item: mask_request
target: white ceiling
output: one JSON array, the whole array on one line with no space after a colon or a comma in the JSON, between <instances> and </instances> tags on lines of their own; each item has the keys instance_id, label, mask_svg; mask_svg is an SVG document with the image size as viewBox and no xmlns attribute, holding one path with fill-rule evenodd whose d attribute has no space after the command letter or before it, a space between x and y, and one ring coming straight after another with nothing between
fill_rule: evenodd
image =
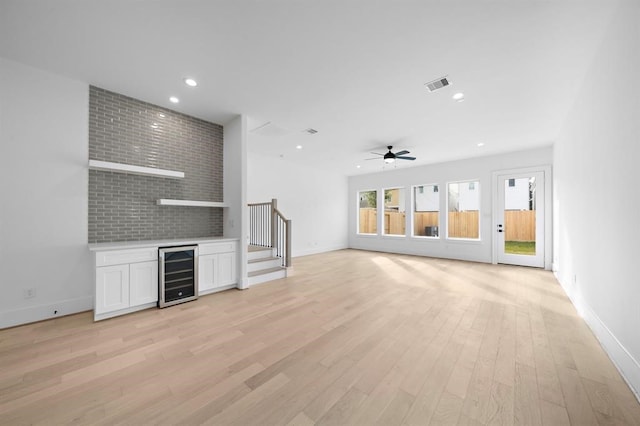
<instances>
[{"instance_id":1,"label":"white ceiling","mask_svg":"<svg viewBox=\"0 0 640 426\"><path fill-rule=\"evenodd\" d=\"M395 150L407 149L419 159L399 165L403 167L549 145L555 139L603 35L616 2L609 1L477 0L448 1L302 0L149 1L116 0L108 1L0 0L0 56L50 71L223 125L238 114L247 114L252 128L271 121L273 136L251 135L250 150L349 175L382 170L382 161L362 161L391 143ZM424 87L424 83L448 74L453 85L431 94ZM181 80L192 75L200 85L189 89ZM457 91L465 92L465 101L458 103L450 98ZM182 100L176 107L167 100L173 94ZM312 136L301 132L310 126L320 132Z\"/></svg>"}]
</instances>

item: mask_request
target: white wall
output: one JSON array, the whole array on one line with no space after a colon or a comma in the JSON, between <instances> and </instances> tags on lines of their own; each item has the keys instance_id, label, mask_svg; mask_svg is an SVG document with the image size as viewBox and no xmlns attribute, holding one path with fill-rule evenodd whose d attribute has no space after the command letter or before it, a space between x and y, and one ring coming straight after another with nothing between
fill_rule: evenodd
<instances>
[{"instance_id":1,"label":"white wall","mask_svg":"<svg viewBox=\"0 0 640 426\"><path fill-rule=\"evenodd\" d=\"M244 289L248 288L247 267L247 242L246 235L248 227L247 202L247 162L246 158L247 148L247 119L243 116L239 116L224 126L224 154L223 158L224 164L223 179L224 183L223 194L224 201L230 206L224 209L223 215L224 221L223 228L224 236L239 238L238 277L238 288Z\"/></svg>"},{"instance_id":2,"label":"white wall","mask_svg":"<svg viewBox=\"0 0 640 426\"><path fill-rule=\"evenodd\" d=\"M0 300L0 328L86 310L93 309L93 282L91 272L91 258L87 247L88 171L88 85L0 58L0 263L2 296ZM26 300L22 293L29 288L35 289L35 297Z\"/></svg>"},{"instance_id":3,"label":"white wall","mask_svg":"<svg viewBox=\"0 0 640 426\"><path fill-rule=\"evenodd\" d=\"M494 156L490 156L444 163L399 169L372 174L349 177L349 244L350 248L411 254L485 262L492 262L492 239L494 235L492 227L492 192L491 184L493 171L547 165L552 163L552 147L538 149ZM360 190L396 187L404 187L408 192L413 185L419 185L425 183L438 184L440 197L440 216L441 238L437 239L416 238L407 236L357 235L357 195ZM474 180L480 181L480 231L481 241L464 241L448 240L444 238L444 220L447 210L444 191L448 182ZM412 234L410 225L407 224L408 235ZM406 211L413 211L410 205ZM552 225L549 218L548 226Z\"/></svg>"},{"instance_id":4,"label":"white wall","mask_svg":"<svg viewBox=\"0 0 640 426\"><path fill-rule=\"evenodd\" d=\"M640 321L640 279L638 273L638 243L640 239L640 227L638 223L638 207L640 203L640 191L638 187L638 161L640 157L640 86L636 83L640 70L640 2L623 2L611 23L554 149L554 180L555 254L554 265L559 280L580 312L636 392L640 391L640 339L638 332Z\"/></svg>"},{"instance_id":5,"label":"white wall","mask_svg":"<svg viewBox=\"0 0 640 426\"><path fill-rule=\"evenodd\" d=\"M299 256L347 248L347 177L340 175L333 175L322 170L301 166L293 161L267 156L249 150L248 159L248 203L267 202L274 198L278 200L278 208L287 218L292 220L292 256Z\"/></svg>"}]
</instances>

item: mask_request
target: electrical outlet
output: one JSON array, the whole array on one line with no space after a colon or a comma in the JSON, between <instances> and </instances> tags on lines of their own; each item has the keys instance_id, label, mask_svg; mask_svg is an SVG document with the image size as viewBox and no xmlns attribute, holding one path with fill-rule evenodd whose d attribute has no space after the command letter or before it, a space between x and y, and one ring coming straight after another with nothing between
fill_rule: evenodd
<instances>
[{"instance_id":1,"label":"electrical outlet","mask_svg":"<svg viewBox=\"0 0 640 426\"><path fill-rule=\"evenodd\" d=\"M23 295L25 299L34 298L36 295L36 289L34 288L28 288L23 290Z\"/></svg>"}]
</instances>

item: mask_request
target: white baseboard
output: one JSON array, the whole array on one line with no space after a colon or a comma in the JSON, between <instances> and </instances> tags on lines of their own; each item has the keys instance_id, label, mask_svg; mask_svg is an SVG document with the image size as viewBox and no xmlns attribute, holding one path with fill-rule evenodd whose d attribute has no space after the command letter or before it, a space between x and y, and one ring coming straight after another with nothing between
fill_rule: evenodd
<instances>
[{"instance_id":1,"label":"white baseboard","mask_svg":"<svg viewBox=\"0 0 640 426\"><path fill-rule=\"evenodd\" d=\"M606 325L592 309L589 305L576 295L573 294L565 284L558 279L558 274L554 273L566 293L571 301L592 331L599 342L623 378L629 386L638 401L640 401L640 363L629 352Z\"/></svg>"},{"instance_id":2,"label":"white baseboard","mask_svg":"<svg viewBox=\"0 0 640 426\"><path fill-rule=\"evenodd\" d=\"M94 321L99 321L119 316L140 311L143 310L153 308L157 308L157 300L156 302L152 302L141 305L101 314L97 314L94 309Z\"/></svg>"},{"instance_id":3,"label":"white baseboard","mask_svg":"<svg viewBox=\"0 0 640 426\"><path fill-rule=\"evenodd\" d=\"M585 320L594 333L609 356L639 401L640 401L640 363L634 358L609 329L589 307L585 305Z\"/></svg>"},{"instance_id":4,"label":"white baseboard","mask_svg":"<svg viewBox=\"0 0 640 426\"><path fill-rule=\"evenodd\" d=\"M199 296L203 296L220 292L235 288L239 287L238 286L237 284L230 284L232 285L228 285L211 289L206 290L204 291L200 291L199 289Z\"/></svg>"},{"instance_id":5,"label":"white baseboard","mask_svg":"<svg viewBox=\"0 0 640 426\"><path fill-rule=\"evenodd\" d=\"M40 305L17 309L4 312L0 315L0 329L58 317L86 311L93 309L93 296L87 296L79 298L63 300L44 305Z\"/></svg>"},{"instance_id":6,"label":"white baseboard","mask_svg":"<svg viewBox=\"0 0 640 426\"><path fill-rule=\"evenodd\" d=\"M340 250L348 248L348 245L344 245L327 247L315 247L310 249L302 250L298 250L294 253L292 253L292 257L299 257L327 252Z\"/></svg>"}]
</instances>

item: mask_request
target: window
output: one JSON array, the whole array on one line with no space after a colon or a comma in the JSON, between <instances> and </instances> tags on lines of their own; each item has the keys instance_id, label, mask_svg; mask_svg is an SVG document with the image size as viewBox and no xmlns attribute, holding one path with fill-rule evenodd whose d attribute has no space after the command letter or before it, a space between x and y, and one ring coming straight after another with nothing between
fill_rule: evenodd
<instances>
[{"instance_id":1,"label":"window","mask_svg":"<svg viewBox=\"0 0 640 426\"><path fill-rule=\"evenodd\" d=\"M418 237L439 237L439 194L437 185L421 185L413 187L413 236Z\"/></svg>"},{"instance_id":2,"label":"window","mask_svg":"<svg viewBox=\"0 0 640 426\"><path fill-rule=\"evenodd\" d=\"M404 188L384 189L384 235L400 235L404 236L406 234L405 227L406 222L405 205L405 192Z\"/></svg>"},{"instance_id":3,"label":"window","mask_svg":"<svg viewBox=\"0 0 640 426\"><path fill-rule=\"evenodd\" d=\"M453 182L448 184L447 199L448 210L447 227L447 238L456 239L479 239L479 211L480 199L479 188L480 186L478 181L471 181L467 182Z\"/></svg>"},{"instance_id":4,"label":"window","mask_svg":"<svg viewBox=\"0 0 640 426\"><path fill-rule=\"evenodd\" d=\"M536 175L531 177L513 178L505 181L504 194L504 253L531 256L536 256L536 208L535 204L536 192Z\"/></svg>"},{"instance_id":5,"label":"window","mask_svg":"<svg viewBox=\"0 0 640 426\"><path fill-rule=\"evenodd\" d=\"M358 194L358 205L359 209L358 220L358 234L377 234L377 190L371 190L369 191L360 191Z\"/></svg>"}]
</instances>

